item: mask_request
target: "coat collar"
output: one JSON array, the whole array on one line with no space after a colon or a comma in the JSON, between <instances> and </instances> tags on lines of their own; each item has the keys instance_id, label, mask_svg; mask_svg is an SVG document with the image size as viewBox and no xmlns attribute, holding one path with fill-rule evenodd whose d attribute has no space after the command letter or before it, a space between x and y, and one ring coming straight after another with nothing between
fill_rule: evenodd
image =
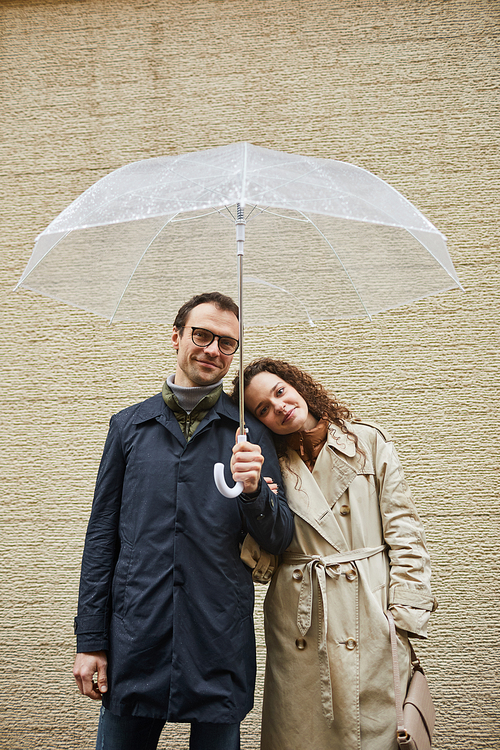
<instances>
[{"instance_id":1,"label":"coat collar","mask_svg":"<svg viewBox=\"0 0 500 750\"><path fill-rule=\"evenodd\" d=\"M327 439L328 447L336 454L340 453L343 456L337 456L339 460L344 456L348 458L348 465L355 468L359 474L373 474L374 470L373 463L368 451L367 446L363 446L363 442L359 433L359 429L355 423L347 423L348 430L355 434L358 439L359 448L363 451L363 455L357 452L354 439L349 435L344 434L339 427L335 425L331 425Z\"/></svg>"},{"instance_id":2,"label":"coat collar","mask_svg":"<svg viewBox=\"0 0 500 750\"><path fill-rule=\"evenodd\" d=\"M151 420L155 420L171 433L181 445L187 446L188 444L174 412L165 402L161 392L143 402L138 407L132 420L133 424L138 425L143 424ZM199 434L205 431L212 421L225 417L235 422L234 431L235 433L239 420L239 410L223 391L216 403L204 416L193 435L190 442L196 439Z\"/></svg>"},{"instance_id":3,"label":"coat collar","mask_svg":"<svg viewBox=\"0 0 500 750\"><path fill-rule=\"evenodd\" d=\"M214 408L220 416L225 416L238 424L239 422L239 409L237 405L233 403L226 393L222 392L220 398Z\"/></svg>"},{"instance_id":4,"label":"coat collar","mask_svg":"<svg viewBox=\"0 0 500 750\"><path fill-rule=\"evenodd\" d=\"M162 394L159 393L139 404L132 421L133 424L140 424L149 420L162 417L162 420L170 421L172 419L177 420L172 410L165 404ZM229 398L223 391L219 399L213 408L215 412L214 416L225 416L237 423L239 422L239 409Z\"/></svg>"},{"instance_id":5,"label":"coat collar","mask_svg":"<svg viewBox=\"0 0 500 750\"><path fill-rule=\"evenodd\" d=\"M149 420L154 419L166 413L167 409L161 393L158 393L139 404L132 421L132 424L140 424ZM173 416L173 414L169 409L171 416Z\"/></svg>"},{"instance_id":6,"label":"coat collar","mask_svg":"<svg viewBox=\"0 0 500 750\"><path fill-rule=\"evenodd\" d=\"M348 435L341 431L340 427L334 424L331 424L328 431L327 438L327 442L330 447L341 452L352 459L356 454L356 448L354 440Z\"/></svg>"}]
</instances>

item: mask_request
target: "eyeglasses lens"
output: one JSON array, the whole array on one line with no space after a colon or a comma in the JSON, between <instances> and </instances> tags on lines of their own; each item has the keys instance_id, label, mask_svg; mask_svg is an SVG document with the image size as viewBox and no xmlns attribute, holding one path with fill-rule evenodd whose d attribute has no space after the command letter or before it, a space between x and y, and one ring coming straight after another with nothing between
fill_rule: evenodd
<instances>
[{"instance_id":1,"label":"eyeglasses lens","mask_svg":"<svg viewBox=\"0 0 500 750\"><path fill-rule=\"evenodd\" d=\"M219 339L219 348L222 354L229 355L234 354L238 347L238 342L232 339Z\"/></svg>"},{"instance_id":2,"label":"eyeglasses lens","mask_svg":"<svg viewBox=\"0 0 500 750\"><path fill-rule=\"evenodd\" d=\"M225 355L229 355L234 354L238 347L238 341L230 337L219 337L206 329L194 328L192 330L192 339L196 346L207 347L213 342L214 338L218 338L218 346L221 353Z\"/></svg>"}]
</instances>

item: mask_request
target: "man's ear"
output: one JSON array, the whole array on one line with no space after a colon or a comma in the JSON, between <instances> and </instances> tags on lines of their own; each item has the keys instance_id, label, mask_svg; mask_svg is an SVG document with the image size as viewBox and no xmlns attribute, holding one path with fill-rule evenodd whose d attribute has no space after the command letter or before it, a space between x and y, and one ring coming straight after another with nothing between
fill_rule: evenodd
<instances>
[{"instance_id":1,"label":"man's ear","mask_svg":"<svg viewBox=\"0 0 500 750\"><path fill-rule=\"evenodd\" d=\"M180 345L181 331L174 326L172 333L172 345L174 349L178 352L179 346Z\"/></svg>"}]
</instances>

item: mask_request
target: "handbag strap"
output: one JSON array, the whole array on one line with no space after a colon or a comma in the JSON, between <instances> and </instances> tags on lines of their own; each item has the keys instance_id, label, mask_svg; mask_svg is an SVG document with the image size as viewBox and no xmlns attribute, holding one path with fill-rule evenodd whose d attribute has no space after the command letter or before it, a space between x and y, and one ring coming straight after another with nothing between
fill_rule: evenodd
<instances>
[{"instance_id":1,"label":"handbag strap","mask_svg":"<svg viewBox=\"0 0 500 750\"><path fill-rule=\"evenodd\" d=\"M403 703L401 691L399 664L397 649L397 642L396 629L393 616L390 611L386 611L385 613L388 620L390 633L393 671L395 699L397 722L397 736L398 744L408 741L410 738L404 726L403 707Z\"/></svg>"}]
</instances>

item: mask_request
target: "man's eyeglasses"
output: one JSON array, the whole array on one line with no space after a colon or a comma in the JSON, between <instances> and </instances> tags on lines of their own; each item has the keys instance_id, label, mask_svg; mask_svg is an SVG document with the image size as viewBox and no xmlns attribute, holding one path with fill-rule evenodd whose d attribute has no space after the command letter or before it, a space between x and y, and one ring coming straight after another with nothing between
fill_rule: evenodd
<instances>
[{"instance_id":1,"label":"man's eyeglasses","mask_svg":"<svg viewBox=\"0 0 500 750\"><path fill-rule=\"evenodd\" d=\"M216 338L219 350L222 354L227 356L232 355L236 352L239 346L239 340L226 336L219 336L206 329L197 327L184 327L187 328L191 328L191 338L194 344L199 347L204 348L209 346Z\"/></svg>"}]
</instances>

